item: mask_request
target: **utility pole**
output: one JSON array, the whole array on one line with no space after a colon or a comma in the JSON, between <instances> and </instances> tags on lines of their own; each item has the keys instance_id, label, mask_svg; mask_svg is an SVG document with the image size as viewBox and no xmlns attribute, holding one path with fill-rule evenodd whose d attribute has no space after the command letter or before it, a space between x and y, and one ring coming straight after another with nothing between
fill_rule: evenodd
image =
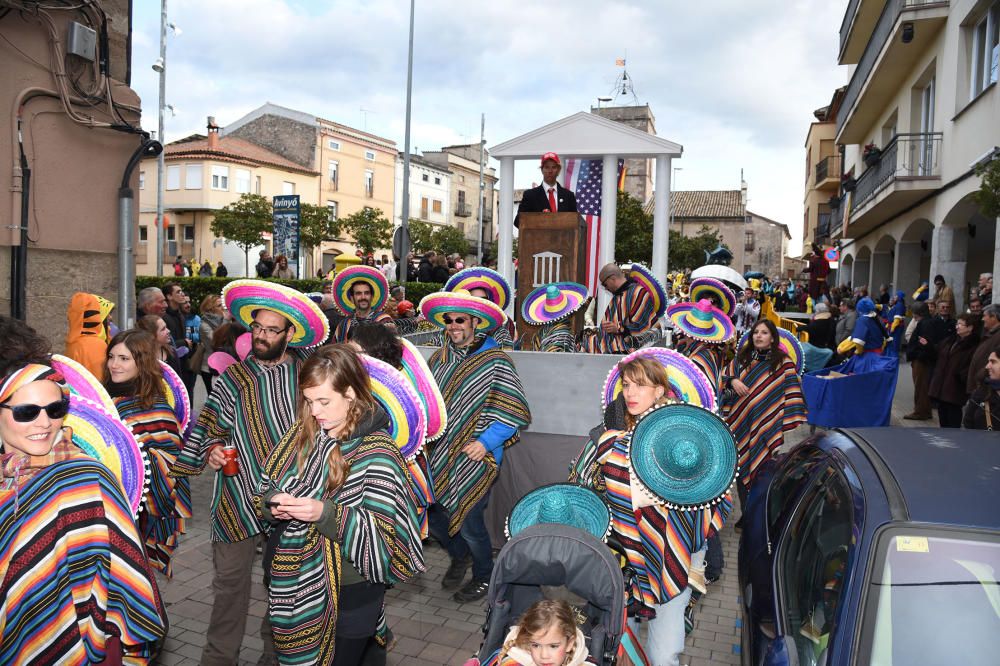
<instances>
[{"instance_id":1,"label":"utility pole","mask_svg":"<svg viewBox=\"0 0 1000 666\"><path fill-rule=\"evenodd\" d=\"M481 134L479 163L479 200L478 217L479 221L478 228L478 237L477 264L481 266L483 261L484 202L485 198L484 168L485 166L485 114L481 113Z\"/></svg>"},{"instance_id":2,"label":"utility pole","mask_svg":"<svg viewBox=\"0 0 1000 666\"><path fill-rule=\"evenodd\" d=\"M153 68L158 71L159 80L158 128L157 139L164 147L166 143L164 136L164 118L166 74L167 5L167 0L161 0L160 52L159 59ZM164 214L164 192L165 150L161 150L157 158L157 193L156 216L156 275L162 277L164 258L163 254L164 228L163 218Z\"/></svg>"},{"instance_id":3,"label":"utility pole","mask_svg":"<svg viewBox=\"0 0 1000 666\"><path fill-rule=\"evenodd\" d=\"M408 227L409 209L410 146L412 85L414 26L415 0L410 1L410 11L407 80L406 99L404 153L401 230L399 282L405 285L409 266L409 252L410 244Z\"/></svg>"}]
</instances>

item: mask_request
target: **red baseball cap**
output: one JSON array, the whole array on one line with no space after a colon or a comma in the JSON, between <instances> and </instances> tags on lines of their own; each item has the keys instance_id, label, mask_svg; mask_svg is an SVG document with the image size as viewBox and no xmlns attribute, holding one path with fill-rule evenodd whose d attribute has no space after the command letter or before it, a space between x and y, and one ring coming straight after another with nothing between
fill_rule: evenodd
<instances>
[{"instance_id":1,"label":"red baseball cap","mask_svg":"<svg viewBox=\"0 0 1000 666\"><path fill-rule=\"evenodd\" d=\"M561 166L561 162L559 157L557 153L553 152L547 152L541 156L541 165L544 165L545 162L549 160L554 161L557 165Z\"/></svg>"}]
</instances>

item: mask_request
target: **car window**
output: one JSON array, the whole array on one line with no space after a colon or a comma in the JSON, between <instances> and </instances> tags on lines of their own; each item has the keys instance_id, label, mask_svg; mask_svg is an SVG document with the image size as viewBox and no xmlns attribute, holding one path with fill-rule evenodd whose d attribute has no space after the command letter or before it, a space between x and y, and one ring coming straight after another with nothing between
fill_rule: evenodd
<instances>
[{"instance_id":1,"label":"car window","mask_svg":"<svg viewBox=\"0 0 1000 666\"><path fill-rule=\"evenodd\" d=\"M768 491L767 512L769 535L775 535L778 521L783 511L799 494L816 464L821 458L821 451L813 447L803 447L793 452L775 476Z\"/></svg>"},{"instance_id":2,"label":"car window","mask_svg":"<svg viewBox=\"0 0 1000 666\"><path fill-rule=\"evenodd\" d=\"M804 666L817 663L819 655L827 647L843 592L843 584L852 538L853 504L849 486L843 476L832 467L828 467L816 480L792 514L778 553L779 594L785 622L785 636L793 640L798 656L798 663Z\"/></svg>"},{"instance_id":3,"label":"car window","mask_svg":"<svg viewBox=\"0 0 1000 666\"><path fill-rule=\"evenodd\" d=\"M1000 535L953 530L935 530L900 527L887 532L880 538L872 576L866 587L867 595L859 662L882 666L906 665L918 663L932 664L995 665L1000 652Z\"/></svg>"}]
</instances>

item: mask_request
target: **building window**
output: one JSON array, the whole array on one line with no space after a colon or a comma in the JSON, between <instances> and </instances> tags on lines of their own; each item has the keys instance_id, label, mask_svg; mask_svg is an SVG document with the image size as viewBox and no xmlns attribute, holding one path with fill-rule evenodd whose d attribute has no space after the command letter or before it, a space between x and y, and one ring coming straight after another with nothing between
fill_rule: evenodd
<instances>
[{"instance_id":1,"label":"building window","mask_svg":"<svg viewBox=\"0 0 1000 666\"><path fill-rule=\"evenodd\" d=\"M754 231L745 231L745 251L752 251L754 248Z\"/></svg>"},{"instance_id":2,"label":"building window","mask_svg":"<svg viewBox=\"0 0 1000 666\"><path fill-rule=\"evenodd\" d=\"M185 189L194 190L198 190L202 189L202 164L189 164L185 166Z\"/></svg>"},{"instance_id":3,"label":"building window","mask_svg":"<svg viewBox=\"0 0 1000 666\"><path fill-rule=\"evenodd\" d=\"M376 157L376 155L375 151L366 150L365 153L365 159L369 161L375 161Z\"/></svg>"},{"instance_id":4,"label":"building window","mask_svg":"<svg viewBox=\"0 0 1000 666\"><path fill-rule=\"evenodd\" d=\"M144 189L145 179L145 171L140 171L139 176L139 188L140 190Z\"/></svg>"},{"instance_id":5,"label":"building window","mask_svg":"<svg viewBox=\"0 0 1000 666\"><path fill-rule=\"evenodd\" d=\"M337 219L338 213L338 202L331 200L327 200L327 203L326 203L331 221Z\"/></svg>"},{"instance_id":6,"label":"building window","mask_svg":"<svg viewBox=\"0 0 1000 666\"><path fill-rule=\"evenodd\" d=\"M328 149L336 151L341 151L341 145L337 140L329 139L327 143Z\"/></svg>"},{"instance_id":7,"label":"building window","mask_svg":"<svg viewBox=\"0 0 1000 666\"><path fill-rule=\"evenodd\" d=\"M295 195L295 183L287 181L283 181L282 186L282 190L283 195Z\"/></svg>"},{"instance_id":8,"label":"building window","mask_svg":"<svg viewBox=\"0 0 1000 666\"><path fill-rule=\"evenodd\" d=\"M166 170L166 183L165 190L180 190L180 180L181 168L178 164L174 166L168 166Z\"/></svg>"},{"instance_id":9,"label":"building window","mask_svg":"<svg viewBox=\"0 0 1000 666\"><path fill-rule=\"evenodd\" d=\"M235 169L235 192L239 194L250 193L251 189L251 174L250 170L244 169Z\"/></svg>"},{"instance_id":10,"label":"building window","mask_svg":"<svg viewBox=\"0 0 1000 666\"><path fill-rule=\"evenodd\" d=\"M166 253L168 257L175 257L179 254L178 250L178 246L176 238L176 226L170 225L165 228L165 234L164 234L167 245Z\"/></svg>"},{"instance_id":11,"label":"building window","mask_svg":"<svg viewBox=\"0 0 1000 666\"><path fill-rule=\"evenodd\" d=\"M465 177L464 175L460 175L459 178L460 183L465 183Z\"/></svg>"},{"instance_id":12,"label":"building window","mask_svg":"<svg viewBox=\"0 0 1000 666\"><path fill-rule=\"evenodd\" d=\"M184 243L193 243L195 238L195 230L193 225L184 225L182 228L183 238Z\"/></svg>"},{"instance_id":13,"label":"building window","mask_svg":"<svg viewBox=\"0 0 1000 666\"><path fill-rule=\"evenodd\" d=\"M442 211L442 200L433 200L432 205L432 212L440 214Z\"/></svg>"},{"instance_id":14,"label":"building window","mask_svg":"<svg viewBox=\"0 0 1000 666\"><path fill-rule=\"evenodd\" d=\"M262 179L259 175L255 177L255 186L254 193L260 196L262 189Z\"/></svg>"},{"instance_id":15,"label":"building window","mask_svg":"<svg viewBox=\"0 0 1000 666\"><path fill-rule=\"evenodd\" d=\"M138 228L138 235L140 243L148 243L148 226L144 225L140 225Z\"/></svg>"},{"instance_id":16,"label":"building window","mask_svg":"<svg viewBox=\"0 0 1000 666\"><path fill-rule=\"evenodd\" d=\"M423 182L427 182L429 181L429 177L428 174L422 174L422 180Z\"/></svg>"},{"instance_id":17,"label":"building window","mask_svg":"<svg viewBox=\"0 0 1000 666\"><path fill-rule=\"evenodd\" d=\"M365 196L368 198L373 198L374 194L374 170L366 170L365 173L364 185L365 189Z\"/></svg>"},{"instance_id":18,"label":"building window","mask_svg":"<svg viewBox=\"0 0 1000 666\"><path fill-rule=\"evenodd\" d=\"M434 184L436 185L440 185L441 183L441 178L439 177L435 177L434 180Z\"/></svg>"},{"instance_id":19,"label":"building window","mask_svg":"<svg viewBox=\"0 0 1000 666\"><path fill-rule=\"evenodd\" d=\"M329 182L329 188L335 191L338 190L339 184L339 163L333 159L328 162Z\"/></svg>"},{"instance_id":20,"label":"building window","mask_svg":"<svg viewBox=\"0 0 1000 666\"><path fill-rule=\"evenodd\" d=\"M229 166L224 166L212 165L212 189L214 190L229 191Z\"/></svg>"},{"instance_id":21,"label":"building window","mask_svg":"<svg viewBox=\"0 0 1000 666\"><path fill-rule=\"evenodd\" d=\"M972 54L970 92L970 99L975 97L991 84L997 82L1000 68L1000 2L995 2L985 13L972 29Z\"/></svg>"},{"instance_id":22,"label":"building window","mask_svg":"<svg viewBox=\"0 0 1000 666\"><path fill-rule=\"evenodd\" d=\"M420 207L420 219L428 219L429 203L429 199L426 197L422 197Z\"/></svg>"}]
</instances>

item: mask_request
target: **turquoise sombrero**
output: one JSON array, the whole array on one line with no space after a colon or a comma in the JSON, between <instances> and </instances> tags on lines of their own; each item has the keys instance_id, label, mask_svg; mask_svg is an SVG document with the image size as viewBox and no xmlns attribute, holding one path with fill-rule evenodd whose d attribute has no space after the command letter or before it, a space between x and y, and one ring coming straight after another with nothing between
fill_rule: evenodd
<instances>
[{"instance_id":1,"label":"turquoise sombrero","mask_svg":"<svg viewBox=\"0 0 1000 666\"><path fill-rule=\"evenodd\" d=\"M449 278L444 287L444 291L450 292L461 289L468 291L477 288L484 289L490 296L489 300L504 310L511 301L511 287L505 278L498 272L485 267L470 267L457 272Z\"/></svg>"},{"instance_id":2,"label":"turquoise sombrero","mask_svg":"<svg viewBox=\"0 0 1000 666\"><path fill-rule=\"evenodd\" d=\"M719 308L728 316L732 317L735 311L737 302L734 292L719 279L708 277L702 277L692 281L689 288L690 300L695 303L703 299L710 299L714 296L720 304Z\"/></svg>"},{"instance_id":3,"label":"turquoise sombrero","mask_svg":"<svg viewBox=\"0 0 1000 666\"><path fill-rule=\"evenodd\" d=\"M512 537L529 527L539 524L560 524L580 529L603 541L609 535L611 527L611 516L609 508L598 494L586 487L569 483L556 483L537 488L520 499L513 507L507 519L506 526L507 537Z\"/></svg>"},{"instance_id":4,"label":"turquoise sombrero","mask_svg":"<svg viewBox=\"0 0 1000 666\"><path fill-rule=\"evenodd\" d=\"M232 281L223 288L222 296L226 309L248 328L252 325L254 312L262 309L277 313L294 325L296 331L288 346L297 347L312 347L322 344L329 335L329 321L317 304L303 293L278 283L249 279Z\"/></svg>"},{"instance_id":5,"label":"turquoise sombrero","mask_svg":"<svg viewBox=\"0 0 1000 666\"><path fill-rule=\"evenodd\" d=\"M633 490L645 494L647 498L677 510L693 510L707 508L722 500L736 479L738 467L736 443L728 426L721 418L709 411L693 405L674 403L652 408L639 418L633 430L626 434L630 468L638 482Z\"/></svg>"},{"instance_id":6,"label":"turquoise sombrero","mask_svg":"<svg viewBox=\"0 0 1000 666\"><path fill-rule=\"evenodd\" d=\"M541 286L535 289L526 297L522 306L522 317L526 323L539 326L552 323L571 316L582 306L587 302L588 290L584 285L573 282L559 282Z\"/></svg>"},{"instance_id":7,"label":"turquoise sombrero","mask_svg":"<svg viewBox=\"0 0 1000 666\"><path fill-rule=\"evenodd\" d=\"M655 318L658 319L663 316L666 310L668 298L666 290L658 278L654 275L650 269L640 263L633 263L631 264L622 264L621 269L625 276L630 278L644 287L650 294L652 298L655 312Z\"/></svg>"},{"instance_id":8,"label":"turquoise sombrero","mask_svg":"<svg viewBox=\"0 0 1000 666\"><path fill-rule=\"evenodd\" d=\"M369 284L372 290L372 301L371 310L375 312L381 312L387 298L389 290L389 285L384 275L376 269L366 265L356 265L344 269L335 276L333 282L333 296L335 307L344 314L349 316L353 314L356 308L348 295L353 284L359 281Z\"/></svg>"},{"instance_id":9,"label":"turquoise sombrero","mask_svg":"<svg viewBox=\"0 0 1000 666\"><path fill-rule=\"evenodd\" d=\"M474 316L479 319L478 331L489 331L505 323L506 316L503 310L497 305L484 299L475 297L463 290L458 290L453 292L442 291L429 294L420 301L419 309L426 320L431 322L441 328L445 328L444 315L450 313L463 313Z\"/></svg>"},{"instance_id":10,"label":"turquoise sombrero","mask_svg":"<svg viewBox=\"0 0 1000 666\"><path fill-rule=\"evenodd\" d=\"M802 374L804 363L804 352L800 342L791 332L782 328L778 328L779 338L779 348L783 350L796 367L796 374ZM752 329L743 334L738 342L737 349L740 350L749 340Z\"/></svg>"},{"instance_id":11,"label":"turquoise sombrero","mask_svg":"<svg viewBox=\"0 0 1000 666\"><path fill-rule=\"evenodd\" d=\"M735 334L735 329L729 317L721 310L715 307L705 298L695 303L687 302L676 303L668 308L668 316L671 321L682 333L698 340L713 343L723 343L733 338Z\"/></svg>"}]
</instances>

